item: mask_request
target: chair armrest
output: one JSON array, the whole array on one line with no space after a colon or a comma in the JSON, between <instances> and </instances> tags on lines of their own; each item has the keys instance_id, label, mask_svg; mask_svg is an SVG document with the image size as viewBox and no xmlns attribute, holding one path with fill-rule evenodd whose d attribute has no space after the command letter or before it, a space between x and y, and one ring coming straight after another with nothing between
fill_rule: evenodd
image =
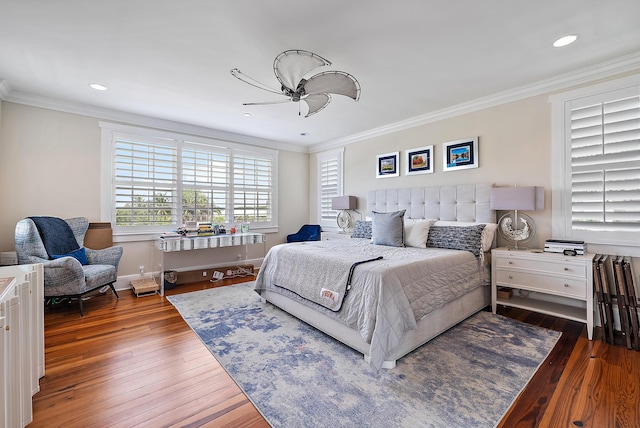
<instances>
[{"instance_id":1,"label":"chair armrest","mask_svg":"<svg viewBox=\"0 0 640 428\"><path fill-rule=\"evenodd\" d=\"M120 259L123 253L123 247L119 246L114 246L108 248L97 250L86 248L87 260L87 264L91 265L100 264L104 264L113 265L117 270Z\"/></svg>"},{"instance_id":2,"label":"chair armrest","mask_svg":"<svg viewBox=\"0 0 640 428\"><path fill-rule=\"evenodd\" d=\"M76 259L72 257L62 257L62 258L51 260L43 260L44 274L44 281L47 287L52 287L65 286L74 281L78 281L80 279L84 279L84 274L81 263Z\"/></svg>"}]
</instances>

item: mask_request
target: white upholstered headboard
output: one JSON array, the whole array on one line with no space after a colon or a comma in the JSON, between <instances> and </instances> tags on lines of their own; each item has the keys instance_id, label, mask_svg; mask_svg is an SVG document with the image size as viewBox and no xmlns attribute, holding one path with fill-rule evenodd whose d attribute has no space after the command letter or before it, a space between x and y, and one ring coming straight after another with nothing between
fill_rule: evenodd
<instances>
[{"instance_id":1,"label":"white upholstered headboard","mask_svg":"<svg viewBox=\"0 0 640 428\"><path fill-rule=\"evenodd\" d=\"M414 188L375 190L367 192L367 216L371 216L371 211L382 212L391 212L406 209L406 218L432 218L450 221L496 223L496 211L490 209L490 194L493 184L469 184L467 185L449 185Z\"/></svg>"}]
</instances>

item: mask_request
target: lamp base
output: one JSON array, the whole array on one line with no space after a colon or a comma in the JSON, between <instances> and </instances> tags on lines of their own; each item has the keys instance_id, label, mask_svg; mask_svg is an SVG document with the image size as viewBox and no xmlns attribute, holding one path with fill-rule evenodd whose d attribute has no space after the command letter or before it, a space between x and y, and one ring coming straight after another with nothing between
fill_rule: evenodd
<instances>
[{"instance_id":1,"label":"lamp base","mask_svg":"<svg viewBox=\"0 0 640 428\"><path fill-rule=\"evenodd\" d=\"M535 234L536 228L535 223L531 217L526 214L521 213L515 212L510 212L502 216L498 222L498 232L501 238L502 238L510 244L507 249L516 251L521 250L526 250L529 248L521 245L519 245L530 241Z\"/></svg>"},{"instance_id":2,"label":"lamp base","mask_svg":"<svg viewBox=\"0 0 640 428\"><path fill-rule=\"evenodd\" d=\"M352 217L348 211L342 210L337 214L336 222L337 221L337 226L341 229L340 233L345 234L349 233L347 231L351 225L352 219Z\"/></svg>"},{"instance_id":3,"label":"lamp base","mask_svg":"<svg viewBox=\"0 0 640 428\"><path fill-rule=\"evenodd\" d=\"M506 249L510 251L525 251L529 249L528 247L516 246L507 246Z\"/></svg>"}]
</instances>

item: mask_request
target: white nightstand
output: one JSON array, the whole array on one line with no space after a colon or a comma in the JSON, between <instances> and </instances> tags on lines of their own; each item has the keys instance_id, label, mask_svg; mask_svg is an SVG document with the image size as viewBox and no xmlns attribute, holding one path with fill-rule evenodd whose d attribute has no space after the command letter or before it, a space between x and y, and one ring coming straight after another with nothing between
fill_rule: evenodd
<instances>
[{"instance_id":1,"label":"white nightstand","mask_svg":"<svg viewBox=\"0 0 640 428\"><path fill-rule=\"evenodd\" d=\"M324 232L324 230L321 234L321 240L325 241L330 240L345 239L349 239L351 238L351 234L345 234L337 232Z\"/></svg>"},{"instance_id":2,"label":"white nightstand","mask_svg":"<svg viewBox=\"0 0 640 428\"><path fill-rule=\"evenodd\" d=\"M501 305L520 308L586 323L588 337L591 341L593 335L594 315L593 302L593 274L592 265L593 253L580 256L566 256L556 253L545 253L540 250L524 250L516 251L503 248L492 249L492 311L496 314L496 306ZM496 292L503 287L512 289L512 295L499 298Z\"/></svg>"}]
</instances>

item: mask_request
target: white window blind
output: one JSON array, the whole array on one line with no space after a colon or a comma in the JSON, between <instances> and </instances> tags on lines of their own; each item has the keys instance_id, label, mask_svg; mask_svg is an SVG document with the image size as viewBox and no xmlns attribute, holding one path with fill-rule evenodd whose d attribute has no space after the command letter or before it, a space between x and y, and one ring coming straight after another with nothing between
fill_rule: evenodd
<instances>
[{"instance_id":1,"label":"white window blind","mask_svg":"<svg viewBox=\"0 0 640 428\"><path fill-rule=\"evenodd\" d=\"M318 206L318 215L321 226L332 227L336 226L336 220L337 212L331 209L332 198L342 195L343 190L342 183L342 151L334 151L318 155L318 193L319 197Z\"/></svg>"},{"instance_id":2,"label":"white window blind","mask_svg":"<svg viewBox=\"0 0 640 428\"><path fill-rule=\"evenodd\" d=\"M273 185L272 181L273 173L273 164L271 158L245 154L236 154L233 159L233 218L234 222L268 223L272 222L273 192Z\"/></svg>"},{"instance_id":3,"label":"white window blind","mask_svg":"<svg viewBox=\"0 0 640 428\"><path fill-rule=\"evenodd\" d=\"M115 144L114 190L115 206L115 226L127 226L134 227L175 225L177 220L177 198L178 192L177 169L177 150L174 143L148 143L123 139L116 139Z\"/></svg>"},{"instance_id":4,"label":"white window blind","mask_svg":"<svg viewBox=\"0 0 640 428\"><path fill-rule=\"evenodd\" d=\"M331 209L331 203L333 197L339 196L339 190L338 163L337 159L327 159L322 161L320 166L321 170L321 216L322 220L335 220L336 216L336 211Z\"/></svg>"},{"instance_id":5,"label":"white window blind","mask_svg":"<svg viewBox=\"0 0 640 428\"><path fill-rule=\"evenodd\" d=\"M193 144L185 144L182 153L182 222L190 221L203 222L211 222L215 224L225 223L228 209L230 177L229 151L223 148L219 148Z\"/></svg>"},{"instance_id":6,"label":"white window blind","mask_svg":"<svg viewBox=\"0 0 640 428\"><path fill-rule=\"evenodd\" d=\"M268 231L277 229L277 151L241 145L203 138L183 139L181 134L137 128L125 125L101 123L102 131L102 152L109 165L103 164L103 190L103 203L111 205L108 210L103 209L103 213L111 216L115 234L153 234L163 231L174 230L188 221L207 222L226 225L241 222L250 222L252 228Z\"/></svg>"},{"instance_id":7,"label":"white window blind","mask_svg":"<svg viewBox=\"0 0 640 428\"><path fill-rule=\"evenodd\" d=\"M579 236L581 232L640 233L640 97L636 88L611 92L574 101L569 104L570 149L571 177L571 227Z\"/></svg>"}]
</instances>

